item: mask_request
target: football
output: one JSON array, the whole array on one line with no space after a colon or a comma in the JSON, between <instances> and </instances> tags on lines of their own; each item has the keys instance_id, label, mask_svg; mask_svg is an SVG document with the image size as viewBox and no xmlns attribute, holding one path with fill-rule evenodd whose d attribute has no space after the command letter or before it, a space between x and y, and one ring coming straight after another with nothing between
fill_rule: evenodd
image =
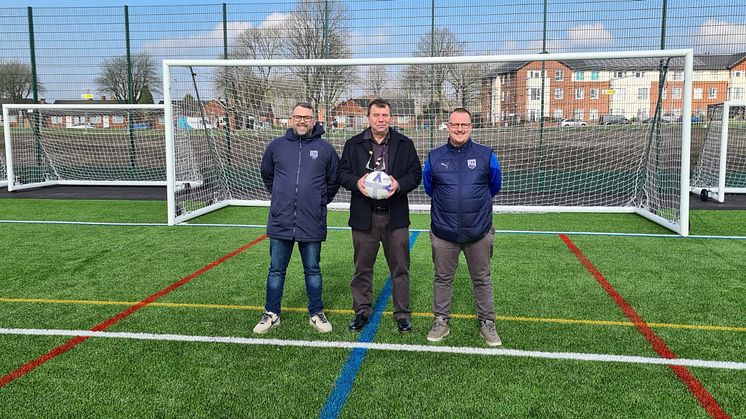
<instances>
[{"instance_id":1,"label":"football","mask_svg":"<svg viewBox=\"0 0 746 419\"><path fill-rule=\"evenodd\" d=\"M385 172L379 171L375 171L366 175L364 182L366 193L373 199L379 200L384 199L387 197L391 189L392 180Z\"/></svg>"}]
</instances>

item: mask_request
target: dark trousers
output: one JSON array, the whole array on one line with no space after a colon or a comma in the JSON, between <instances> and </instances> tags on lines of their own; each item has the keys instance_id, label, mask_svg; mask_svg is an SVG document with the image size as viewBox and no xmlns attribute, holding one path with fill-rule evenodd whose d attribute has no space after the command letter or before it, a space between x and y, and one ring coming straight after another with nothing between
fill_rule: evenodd
<instances>
[{"instance_id":1,"label":"dark trousers","mask_svg":"<svg viewBox=\"0 0 746 419\"><path fill-rule=\"evenodd\" d=\"M373 271L379 248L379 242L383 244L384 253L392 279L394 315L395 319L410 318L409 297L409 266L410 262L409 241L409 233L407 227L392 230L388 229L388 213L374 213L372 215L372 226L370 230L352 230L355 271L351 283L351 289L354 313L370 316L372 309L373 287Z\"/></svg>"}]
</instances>

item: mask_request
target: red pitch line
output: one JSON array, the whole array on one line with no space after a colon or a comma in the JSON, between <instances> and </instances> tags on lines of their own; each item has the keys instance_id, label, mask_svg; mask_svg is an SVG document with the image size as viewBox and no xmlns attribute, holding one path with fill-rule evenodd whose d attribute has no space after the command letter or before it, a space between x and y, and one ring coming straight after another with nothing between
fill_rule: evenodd
<instances>
[{"instance_id":1,"label":"red pitch line","mask_svg":"<svg viewBox=\"0 0 746 419\"><path fill-rule=\"evenodd\" d=\"M603 275L572 241L565 234L559 234L561 238L576 257L594 277L601 286L621 309L660 356L667 359L677 359L676 354L668 348L666 344L638 314L635 310L607 280ZM714 418L730 418L699 380L684 366L667 365L695 397L708 414Z\"/></svg>"},{"instance_id":2,"label":"red pitch line","mask_svg":"<svg viewBox=\"0 0 746 419\"><path fill-rule=\"evenodd\" d=\"M262 235L245 245L204 266L196 271L139 302L91 328L90 331L104 331L121 320L127 317L201 275L224 262L252 247L266 238L266 235ZM0 378L0 388L21 377L43 364L72 349L92 336L76 336L45 354L21 366L15 370Z\"/></svg>"}]
</instances>

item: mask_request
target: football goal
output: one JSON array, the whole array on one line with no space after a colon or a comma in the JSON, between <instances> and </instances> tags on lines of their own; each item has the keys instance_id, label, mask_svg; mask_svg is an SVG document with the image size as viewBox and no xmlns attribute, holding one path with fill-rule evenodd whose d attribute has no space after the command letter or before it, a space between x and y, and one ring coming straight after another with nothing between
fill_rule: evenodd
<instances>
[{"instance_id":1,"label":"football goal","mask_svg":"<svg viewBox=\"0 0 746 419\"><path fill-rule=\"evenodd\" d=\"M163 105L3 105L3 120L5 147L5 172L7 176L7 186L10 191L22 189L54 185L166 185L166 165L163 110ZM190 162L179 163L180 168L190 168Z\"/></svg>"},{"instance_id":2,"label":"football goal","mask_svg":"<svg viewBox=\"0 0 746 419\"><path fill-rule=\"evenodd\" d=\"M705 137L699 151L699 156L691 177L691 191L699 195L702 200L713 199L723 203L726 193L746 193L746 101L727 101L723 103L710 106Z\"/></svg>"},{"instance_id":3,"label":"football goal","mask_svg":"<svg viewBox=\"0 0 746 419\"><path fill-rule=\"evenodd\" d=\"M311 102L325 131L324 137L341 153L345 140L367 128L367 106L371 99L379 96L391 102L391 127L413 139L423 165L430 150L447 142L446 122L452 108L464 106L472 112L472 139L493 148L503 169L503 190L493 199L495 212L613 212L639 214L682 235L688 235L688 215L692 50L644 51L483 56L304 60L163 60L167 158L169 224L180 223L228 205L268 206L271 199L260 178L260 161L268 143L286 132L294 103ZM176 185L184 182L182 164L195 161L202 184L177 189ZM409 196L411 210L429 211L429 199L421 186ZM349 209L350 193L342 188L329 208ZM682 123L660 123L673 112L683 116Z\"/></svg>"}]
</instances>

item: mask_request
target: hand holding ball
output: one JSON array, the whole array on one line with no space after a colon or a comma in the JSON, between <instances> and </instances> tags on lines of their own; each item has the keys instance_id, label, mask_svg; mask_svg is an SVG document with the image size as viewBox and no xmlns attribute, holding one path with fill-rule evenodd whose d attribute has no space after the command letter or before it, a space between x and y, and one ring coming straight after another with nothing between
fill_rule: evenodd
<instances>
[{"instance_id":1,"label":"hand holding ball","mask_svg":"<svg viewBox=\"0 0 746 419\"><path fill-rule=\"evenodd\" d=\"M364 182L365 190L369 197L376 200L379 200L387 198L391 190L392 185L392 181L390 176L384 172L380 171L374 171L365 176Z\"/></svg>"}]
</instances>

